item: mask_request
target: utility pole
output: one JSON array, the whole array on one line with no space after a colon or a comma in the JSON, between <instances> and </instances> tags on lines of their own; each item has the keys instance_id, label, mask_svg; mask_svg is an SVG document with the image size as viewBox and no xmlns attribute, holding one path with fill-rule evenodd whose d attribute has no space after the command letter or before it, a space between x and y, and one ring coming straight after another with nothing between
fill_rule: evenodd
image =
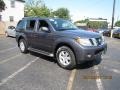
<instances>
[{"instance_id":1,"label":"utility pole","mask_svg":"<svg viewBox=\"0 0 120 90\"><path fill-rule=\"evenodd\" d=\"M116 0L114 0L113 3L113 7L112 18L112 22L111 29L113 29L114 25L114 21L115 9Z\"/></svg>"},{"instance_id":2,"label":"utility pole","mask_svg":"<svg viewBox=\"0 0 120 90\"><path fill-rule=\"evenodd\" d=\"M115 9L116 0L114 0L113 3L113 10L112 15L112 19L111 32L111 39L113 34L114 21Z\"/></svg>"}]
</instances>

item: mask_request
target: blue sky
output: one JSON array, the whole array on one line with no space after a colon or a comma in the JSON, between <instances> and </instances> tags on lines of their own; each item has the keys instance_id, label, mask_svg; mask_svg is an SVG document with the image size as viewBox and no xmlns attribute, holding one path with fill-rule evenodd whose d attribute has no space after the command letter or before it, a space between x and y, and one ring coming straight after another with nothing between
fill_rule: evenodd
<instances>
[{"instance_id":1,"label":"blue sky","mask_svg":"<svg viewBox=\"0 0 120 90\"><path fill-rule=\"evenodd\" d=\"M97 18L101 17L103 18L107 18L110 23L112 12L113 0L42 0L45 2L46 6L47 6L52 9L55 10L58 8L63 7L68 8L70 11L70 13L72 17L73 21L80 20L78 19L83 19L88 17L93 18ZM116 9L115 19L116 21L119 17L120 20L120 0L116 0Z\"/></svg>"}]
</instances>

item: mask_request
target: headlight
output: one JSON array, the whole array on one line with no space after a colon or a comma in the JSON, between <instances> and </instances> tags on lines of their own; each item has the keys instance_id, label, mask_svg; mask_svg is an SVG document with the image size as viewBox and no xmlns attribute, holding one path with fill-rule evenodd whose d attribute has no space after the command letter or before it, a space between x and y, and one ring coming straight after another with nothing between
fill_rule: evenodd
<instances>
[{"instance_id":1,"label":"headlight","mask_svg":"<svg viewBox=\"0 0 120 90\"><path fill-rule=\"evenodd\" d=\"M92 46L92 44L89 39L84 38L86 39L81 38L77 38L76 41L80 44L84 46Z\"/></svg>"}]
</instances>

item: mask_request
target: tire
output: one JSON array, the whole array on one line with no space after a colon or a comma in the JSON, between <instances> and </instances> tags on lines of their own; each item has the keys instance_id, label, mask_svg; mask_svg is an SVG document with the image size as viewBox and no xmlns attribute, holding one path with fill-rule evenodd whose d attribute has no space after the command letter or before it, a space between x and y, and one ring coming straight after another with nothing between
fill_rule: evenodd
<instances>
[{"instance_id":1,"label":"tire","mask_svg":"<svg viewBox=\"0 0 120 90\"><path fill-rule=\"evenodd\" d=\"M111 34L108 34L108 36L109 38Z\"/></svg>"},{"instance_id":2,"label":"tire","mask_svg":"<svg viewBox=\"0 0 120 90\"><path fill-rule=\"evenodd\" d=\"M62 68L71 70L72 69L76 66L76 62L74 53L70 48L66 46L61 46L63 47L60 47L57 49L56 56L57 61L59 66L63 67Z\"/></svg>"},{"instance_id":3,"label":"tire","mask_svg":"<svg viewBox=\"0 0 120 90\"><path fill-rule=\"evenodd\" d=\"M28 49L26 41L23 39L22 38L19 42L19 47L21 52L23 53L27 53L28 52L27 48Z\"/></svg>"},{"instance_id":4,"label":"tire","mask_svg":"<svg viewBox=\"0 0 120 90\"><path fill-rule=\"evenodd\" d=\"M7 32L5 32L5 36L8 37L9 36Z\"/></svg>"}]
</instances>

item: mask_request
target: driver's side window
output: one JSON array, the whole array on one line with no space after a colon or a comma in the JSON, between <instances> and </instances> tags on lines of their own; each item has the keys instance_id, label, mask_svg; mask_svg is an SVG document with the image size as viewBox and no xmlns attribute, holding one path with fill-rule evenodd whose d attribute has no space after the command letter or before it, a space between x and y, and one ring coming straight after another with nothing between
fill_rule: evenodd
<instances>
[{"instance_id":1,"label":"driver's side window","mask_svg":"<svg viewBox=\"0 0 120 90\"><path fill-rule=\"evenodd\" d=\"M38 30L41 31L41 28L44 27L45 27L49 29L49 27L48 23L44 20L39 20L39 23Z\"/></svg>"}]
</instances>

